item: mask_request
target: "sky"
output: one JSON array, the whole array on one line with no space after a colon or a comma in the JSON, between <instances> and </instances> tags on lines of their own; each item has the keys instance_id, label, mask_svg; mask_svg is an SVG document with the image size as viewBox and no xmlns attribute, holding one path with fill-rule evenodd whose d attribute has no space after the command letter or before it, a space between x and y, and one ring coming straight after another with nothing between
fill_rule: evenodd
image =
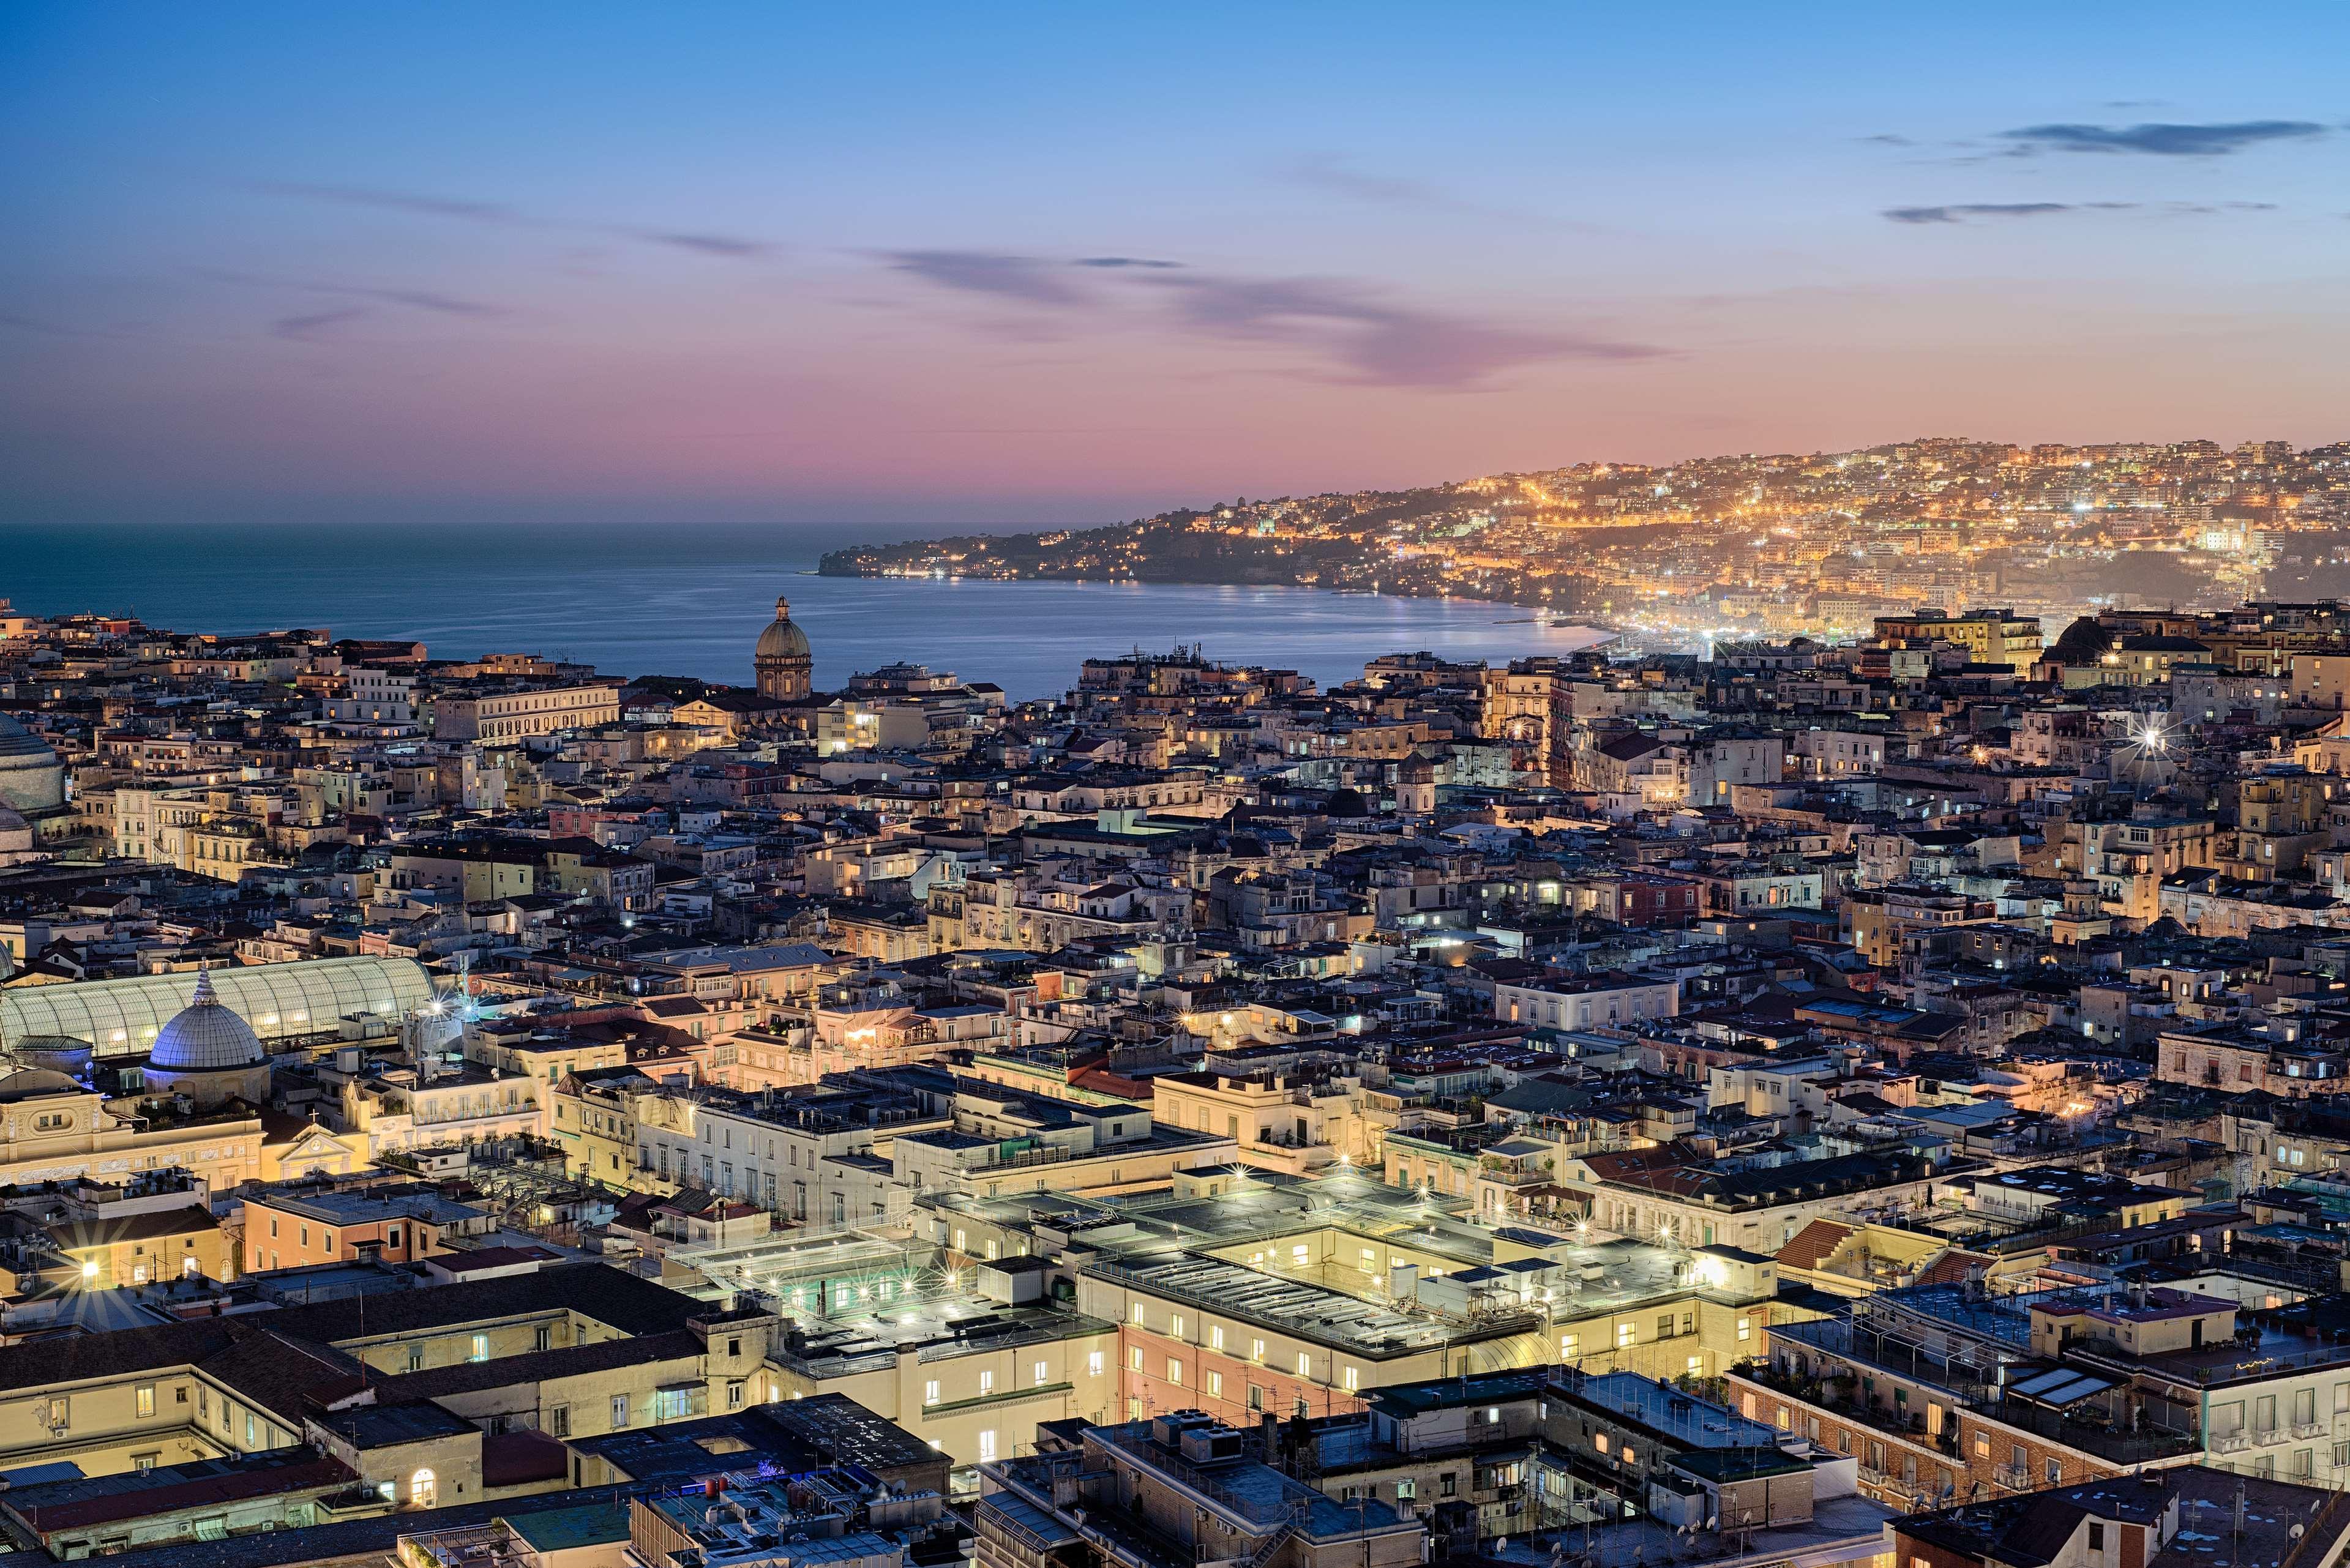
<instances>
[{"instance_id":1,"label":"sky","mask_svg":"<svg viewBox=\"0 0 2350 1568\"><path fill-rule=\"evenodd\" d=\"M1844 448L1929 433L2039 441L2350 437L2350 6L2008 5L840 6L732 5L96 5L16 0L0 26L0 536L11 524L756 524L826 538L1095 523L1220 499L1420 483L1585 461Z\"/></svg>"}]
</instances>

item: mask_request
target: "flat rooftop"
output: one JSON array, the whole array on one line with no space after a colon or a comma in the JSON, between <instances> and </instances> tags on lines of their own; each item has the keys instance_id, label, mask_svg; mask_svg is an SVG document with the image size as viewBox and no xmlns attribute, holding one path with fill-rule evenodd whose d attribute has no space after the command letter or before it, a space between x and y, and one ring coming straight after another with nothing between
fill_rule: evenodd
<instances>
[{"instance_id":1,"label":"flat rooftop","mask_svg":"<svg viewBox=\"0 0 2350 1568\"><path fill-rule=\"evenodd\" d=\"M1774 1448L1783 1435L1775 1428L1738 1415L1721 1406L1686 1394L1653 1379L1630 1372L1612 1372L1555 1385L1586 1404L1620 1414L1658 1433L1694 1449Z\"/></svg>"},{"instance_id":2,"label":"flat rooftop","mask_svg":"<svg viewBox=\"0 0 2350 1568\"><path fill-rule=\"evenodd\" d=\"M1505 1319L1487 1328L1423 1316L1409 1316L1327 1287L1269 1274L1213 1257L1191 1254L1178 1257L1097 1263L1083 1271L1091 1276L1127 1283L1277 1332L1337 1345L1372 1357L1412 1353L1523 1330L1525 1322Z\"/></svg>"}]
</instances>

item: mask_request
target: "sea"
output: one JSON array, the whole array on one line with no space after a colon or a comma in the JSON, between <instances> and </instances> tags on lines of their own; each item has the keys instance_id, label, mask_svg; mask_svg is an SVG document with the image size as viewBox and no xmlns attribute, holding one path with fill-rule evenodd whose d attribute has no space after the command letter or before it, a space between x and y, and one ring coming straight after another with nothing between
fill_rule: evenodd
<instances>
[{"instance_id":1,"label":"sea","mask_svg":"<svg viewBox=\"0 0 2350 1568\"><path fill-rule=\"evenodd\" d=\"M1209 659L1296 669L1326 686L1358 677L1367 659L1422 649L1456 661L1568 653L1605 639L1589 628L1556 627L1530 608L1458 598L1410 598L1302 588L815 576L819 549L803 537L742 529L316 529L161 526L91 529L0 524L0 596L24 612L134 614L159 628L233 632L325 627L338 636L423 640L435 659L525 651L586 663L623 678L659 673L748 684L752 648L781 594L811 642L817 689L837 689L852 674L902 660L1000 685L1016 701L1066 692L1086 658L1196 644Z\"/></svg>"}]
</instances>

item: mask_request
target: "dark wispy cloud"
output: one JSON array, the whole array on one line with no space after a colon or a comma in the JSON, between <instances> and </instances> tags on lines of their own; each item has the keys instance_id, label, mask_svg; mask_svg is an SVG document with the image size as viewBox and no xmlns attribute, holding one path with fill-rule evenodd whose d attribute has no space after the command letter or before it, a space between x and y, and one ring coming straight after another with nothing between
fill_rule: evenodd
<instances>
[{"instance_id":1,"label":"dark wispy cloud","mask_svg":"<svg viewBox=\"0 0 2350 1568\"><path fill-rule=\"evenodd\" d=\"M2305 120L2264 119L2218 123L2146 122L2124 126L2054 122L2001 132L1998 140L2023 151L2171 156L2224 156L2274 141L2310 140L2327 135L2326 126Z\"/></svg>"},{"instance_id":2,"label":"dark wispy cloud","mask_svg":"<svg viewBox=\"0 0 2350 1568\"><path fill-rule=\"evenodd\" d=\"M1345 380L1381 386L1456 389L1520 366L1564 358L1637 359L1664 352L1653 347L1589 335L1494 325L1394 303L1368 285L1335 279L1250 279L1200 273L1177 263L1101 255L1066 262L1021 254L961 250L883 252L887 265L936 286L1059 311L1119 311L1138 298L1131 286L1146 285L1174 304L1177 323L1187 330L1240 341L1293 345L1336 365ZM1071 267L1131 279L1124 288L1079 288L1070 279Z\"/></svg>"},{"instance_id":3,"label":"dark wispy cloud","mask_svg":"<svg viewBox=\"0 0 2350 1568\"><path fill-rule=\"evenodd\" d=\"M274 336L294 341L312 341L332 327L367 317L369 313L365 306L349 306L306 314L299 314L280 318L272 324L271 330Z\"/></svg>"},{"instance_id":4,"label":"dark wispy cloud","mask_svg":"<svg viewBox=\"0 0 2350 1568\"><path fill-rule=\"evenodd\" d=\"M321 291L372 299L429 312L454 316L486 317L500 317L509 314L504 307L433 292L400 288L385 288L317 284L302 286Z\"/></svg>"},{"instance_id":5,"label":"dark wispy cloud","mask_svg":"<svg viewBox=\"0 0 2350 1568\"><path fill-rule=\"evenodd\" d=\"M1978 219L2023 218L2079 213L2118 212L2147 212L2157 215L2211 215L2233 213L2262 213L2280 210L2277 203L2235 201L2212 203L2175 201L2155 203L2103 201L2080 202L2050 202L1973 203L1898 207L1882 211L1882 217L1904 224L1956 224Z\"/></svg>"},{"instance_id":6,"label":"dark wispy cloud","mask_svg":"<svg viewBox=\"0 0 2350 1568\"><path fill-rule=\"evenodd\" d=\"M428 194L352 186L286 182L254 182L247 187L259 192L315 201L484 223L518 223L525 222L512 208L498 203Z\"/></svg>"},{"instance_id":7,"label":"dark wispy cloud","mask_svg":"<svg viewBox=\"0 0 2350 1568\"><path fill-rule=\"evenodd\" d=\"M1287 343L1316 350L1336 361L1352 380L1389 387L1458 389L1523 365L1571 358L1624 360L1656 357L1659 348L1587 335L1496 326L1393 304L1366 286L1344 280L1309 279L1254 280L1188 275L1157 281L1176 293L1180 321L1187 327L1238 339Z\"/></svg>"},{"instance_id":8,"label":"dark wispy cloud","mask_svg":"<svg viewBox=\"0 0 2350 1568\"><path fill-rule=\"evenodd\" d=\"M775 254L779 248L768 243L722 234L640 231L614 231L648 243L664 245L708 255L730 258L752 259Z\"/></svg>"},{"instance_id":9,"label":"dark wispy cloud","mask_svg":"<svg viewBox=\"0 0 2350 1568\"><path fill-rule=\"evenodd\" d=\"M348 283L337 280L252 274L219 269L198 269L195 276L255 288L368 301L439 316L484 319L506 317L511 313L499 306L431 290ZM304 341L332 327L366 314L362 309L343 308L291 314L271 323L273 335Z\"/></svg>"},{"instance_id":10,"label":"dark wispy cloud","mask_svg":"<svg viewBox=\"0 0 2350 1568\"><path fill-rule=\"evenodd\" d=\"M1857 139L1863 143L1904 148L1917 145L1911 138L1895 133L1876 133Z\"/></svg>"},{"instance_id":11,"label":"dark wispy cloud","mask_svg":"<svg viewBox=\"0 0 2350 1568\"><path fill-rule=\"evenodd\" d=\"M1908 224L1960 223L1973 218L2014 218L2064 213L2079 210L2074 203L2038 202L2020 202L1965 203L1898 207L1884 210L1882 215L1893 222Z\"/></svg>"},{"instance_id":12,"label":"dark wispy cloud","mask_svg":"<svg viewBox=\"0 0 2350 1568\"><path fill-rule=\"evenodd\" d=\"M1040 306L1072 306L1084 303L1086 296L1059 274L1065 264L1015 254L959 250L915 250L886 253L891 266L939 286Z\"/></svg>"},{"instance_id":13,"label":"dark wispy cloud","mask_svg":"<svg viewBox=\"0 0 2350 1568\"><path fill-rule=\"evenodd\" d=\"M368 187L284 182L253 182L245 187L260 192L291 198L421 215L502 227L603 234L705 255L731 259L760 259L778 254L781 247L768 242L726 234L642 228L627 224L577 223L535 217L505 203Z\"/></svg>"}]
</instances>

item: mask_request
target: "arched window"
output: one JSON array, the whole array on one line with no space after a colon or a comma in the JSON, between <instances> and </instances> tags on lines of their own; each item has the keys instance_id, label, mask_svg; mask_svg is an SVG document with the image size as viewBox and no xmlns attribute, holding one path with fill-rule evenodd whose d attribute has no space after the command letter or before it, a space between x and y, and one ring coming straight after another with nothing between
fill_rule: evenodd
<instances>
[{"instance_id":1,"label":"arched window","mask_svg":"<svg viewBox=\"0 0 2350 1568\"><path fill-rule=\"evenodd\" d=\"M411 1474L409 1490L411 1505L421 1508L436 1507L436 1483L433 1472L429 1469L420 1469Z\"/></svg>"}]
</instances>

